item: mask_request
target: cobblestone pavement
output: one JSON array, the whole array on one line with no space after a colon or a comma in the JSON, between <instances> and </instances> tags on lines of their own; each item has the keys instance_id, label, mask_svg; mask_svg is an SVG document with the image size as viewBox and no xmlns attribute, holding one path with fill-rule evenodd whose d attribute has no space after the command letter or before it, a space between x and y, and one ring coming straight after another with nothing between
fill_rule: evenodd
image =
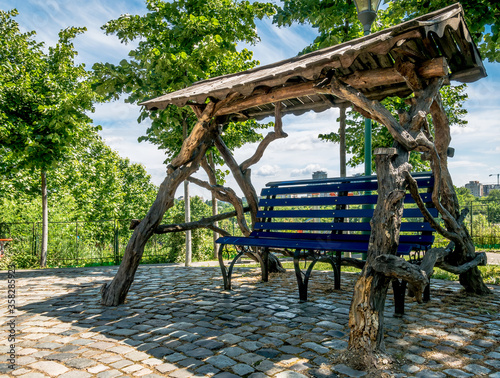
<instances>
[{"instance_id":1,"label":"cobblestone pavement","mask_svg":"<svg viewBox=\"0 0 500 378\"><path fill-rule=\"evenodd\" d=\"M341 363L337 357L347 347L349 303L356 274L343 273L341 291L332 290L330 273L314 272L311 279L308 303L299 303L294 272L272 276L269 283L260 283L257 269L236 268L233 292L222 291L220 270L216 267L182 267L165 265L139 266L126 305L110 308L99 305L99 292L102 284L110 280L116 272L116 267L45 270L16 272L16 318L7 317L7 278L5 273L0 274L0 302L1 328L0 378L12 376L26 378L51 377L71 378L90 377L110 378L115 377L249 377L253 378L352 377L369 376L366 372L353 370ZM393 318L392 294L387 298L385 324L385 342L387 350L396 360L388 369L374 374L401 377L463 377L480 376L500 378L500 286L491 286L495 294L484 298L464 295L456 282L432 280L432 301L420 305L411 301L406 306L407 314L402 318ZM9 368L9 348L6 341L13 318L16 331L16 357L14 369Z\"/></svg>"}]
</instances>

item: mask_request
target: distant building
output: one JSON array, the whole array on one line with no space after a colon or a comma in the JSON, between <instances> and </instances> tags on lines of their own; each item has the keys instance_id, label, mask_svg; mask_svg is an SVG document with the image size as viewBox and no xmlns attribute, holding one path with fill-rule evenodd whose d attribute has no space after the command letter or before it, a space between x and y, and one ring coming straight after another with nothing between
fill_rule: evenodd
<instances>
[{"instance_id":1,"label":"distant building","mask_svg":"<svg viewBox=\"0 0 500 378\"><path fill-rule=\"evenodd\" d=\"M312 179L323 179L327 178L327 172L323 171L317 171L312 173Z\"/></svg>"},{"instance_id":2,"label":"distant building","mask_svg":"<svg viewBox=\"0 0 500 378\"><path fill-rule=\"evenodd\" d=\"M483 185L483 196L488 196L492 190L500 190L500 185L496 184L485 184L487 185Z\"/></svg>"},{"instance_id":3,"label":"distant building","mask_svg":"<svg viewBox=\"0 0 500 378\"><path fill-rule=\"evenodd\" d=\"M467 184L465 184L465 188L466 188L470 191L472 195L476 197L480 197L483 196L483 185L478 181L471 181Z\"/></svg>"}]
</instances>

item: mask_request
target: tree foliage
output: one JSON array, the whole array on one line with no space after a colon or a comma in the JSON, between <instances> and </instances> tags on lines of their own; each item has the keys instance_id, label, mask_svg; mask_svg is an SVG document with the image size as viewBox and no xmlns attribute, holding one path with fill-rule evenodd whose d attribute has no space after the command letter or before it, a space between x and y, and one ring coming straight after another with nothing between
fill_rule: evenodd
<instances>
[{"instance_id":1,"label":"tree foliage","mask_svg":"<svg viewBox=\"0 0 500 378\"><path fill-rule=\"evenodd\" d=\"M250 69L259 63L252 58L252 52L247 49L237 50L237 44L243 42L252 44L258 41L254 19L274 14L275 8L272 4L265 3L229 0L210 0L202 2L193 0L177 0L170 2L158 0L147 0L148 13L142 16L136 15L124 15L117 19L108 22L103 28L107 34L114 34L124 43L138 41L138 46L129 52L129 56L117 65L106 63L94 64L97 90L108 98L118 99L121 94L126 96L125 102L136 103L187 87L195 82L213 77ZM165 151L167 163L177 154L183 141L182 127L186 124L189 132L197 119L189 107L180 108L171 106L164 110L142 111L138 121L143 121L149 118L151 122L146 135L138 140L152 142ZM234 126L226 126L227 144L232 148L261 138L256 129L263 127L254 122L238 124L238 132L233 132Z\"/></svg>"},{"instance_id":2,"label":"tree foliage","mask_svg":"<svg viewBox=\"0 0 500 378\"><path fill-rule=\"evenodd\" d=\"M92 127L87 112L93 110L93 102L98 99L87 80L89 76L83 65L75 65L74 60L77 53L73 48L72 39L86 29L82 28L69 28L59 32L59 42L45 52L41 43L37 43L33 38L35 32L20 33L18 23L12 18L17 15L16 9L9 12L0 11L0 102L0 148L3 155L3 163L10 164L9 171L14 172L23 167L40 170L47 170L66 157L69 152Z\"/></svg>"},{"instance_id":3,"label":"tree foliage","mask_svg":"<svg viewBox=\"0 0 500 378\"><path fill-rule=\"evenodd\" d=\"M289 26L295 22L309 24L318 30L318 36L313 43L301 52L304 53L350 40L363 35L363 28L357 17L357 13L354 1L350 0L285 0L282 7L273 19L278 26ZM492 0L472 1L465 0L461 2L464 9L465 17L473 37L478 45L483 56L490 61L500 61L500 42L498 30L500 23L500 9L498 3ZM377 19L372 27L373 31L380 30L455 3L450 0L402 0L398 1L384 1L385 6L377 12ZM349 111L348 115L346 131L347 152L352 155L348 162L349 166L354 167L364 162L364 153L363 118L357 112ZM453 87L444 87L441 92L447 115L451 125L465 126L467 122L464 117L468 112L462 107L467 97L465 92L466 84ZM372 149L390 146L393 139L385 128L374 123L372 135ZM410 161L416 171L428 169L428 164L420 159L420 154L412 153ZM392 110L407 107L401 99L395 98L388 98L382 104ZM319 135L320 139L338 143L340 137L337 132Z\"/></svg>"}]
</instances>

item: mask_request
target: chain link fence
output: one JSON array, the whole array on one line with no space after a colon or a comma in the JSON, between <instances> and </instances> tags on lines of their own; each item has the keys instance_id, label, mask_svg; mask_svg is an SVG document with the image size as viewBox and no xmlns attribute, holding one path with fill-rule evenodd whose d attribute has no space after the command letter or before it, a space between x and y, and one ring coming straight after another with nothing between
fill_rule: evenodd
<instances>
[{"instance_id":1,"label":"chain link fence","mask_svg":"<svg viewBox=\"0 0 500 378\"><path fill-rule=\"evenodd\" d=\"M124 251L133 231L129 230L130 220L105 220L99 221L49 222L47 258L47 267L56 267L104 265L113 265L120 264ZM6 256L15 256L17 268L37 266L40 258L42 234L42 222L19 223L0 223L0 237L13 239L6 248ZM154 235L146 245L142 259L142 263L157 263L170 262L172 257L167 246L168 235Z\"/></svg>"},{"instance_id":2,"label":"chain link fence","mask_svg":"<svg viewBox=\"0 0 500 378\"><path fill-rule=\"evenodd\" d=\"M49 222L49 239L47 255L47 266L52 267L86 266L99 265L116 265L121 263L124 251L133 231L129 230L130 220L105 220L97 221ZM6 249L6 257L12 256L18 268L37 267L40 258L42 227L41 222L20 223L0 223L0 238L12 238ZM485 201L480 199L463 204L470 209L465 222L477 249L500 249L500 201ZM162 263L178 261L183 252L184 246L183 241L184 233L154 235L146 244L141 263ZM204 249L204 259L213 257L213 245L205 234L202 244L198 243L197 249ZM240 233L234 218L219 222L220 227L235 235ZM447 240L437 235L436 245L447 244ZM3 262L8 260L4 257L0 262L0 269Z\"/></svg>"}]
</instances>

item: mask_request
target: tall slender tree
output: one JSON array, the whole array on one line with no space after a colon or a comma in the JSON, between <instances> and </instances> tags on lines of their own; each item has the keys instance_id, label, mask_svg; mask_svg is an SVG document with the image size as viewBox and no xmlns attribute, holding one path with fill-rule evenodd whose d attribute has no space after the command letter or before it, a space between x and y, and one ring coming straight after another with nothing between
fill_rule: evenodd
<instances>
[{"instance_id":1,"label":"tall slender tree","mask_svg":"<svg viewBox=\"0 0 500 378\"><path fill-rule=\"evenodd\" d=\"M0 98L0 151L4 156L3 162L13 171L26 167L39 172L42 198L43 226L40 265L45 266L46 262L48 235L48 200L46 174L74 148L78 145L79 139L93 127L87 113L93 110L93 102L98 99L88 80L89 76L83 65L76 65L74 59L77 54L71 41L86 29L70 27L60 32L58 43L46 52L42 43L37 43L34 38L35 32L22 33L14 17L19 13L15 10L10 11L0 11Z\"/></svg>"}]
</instances>

